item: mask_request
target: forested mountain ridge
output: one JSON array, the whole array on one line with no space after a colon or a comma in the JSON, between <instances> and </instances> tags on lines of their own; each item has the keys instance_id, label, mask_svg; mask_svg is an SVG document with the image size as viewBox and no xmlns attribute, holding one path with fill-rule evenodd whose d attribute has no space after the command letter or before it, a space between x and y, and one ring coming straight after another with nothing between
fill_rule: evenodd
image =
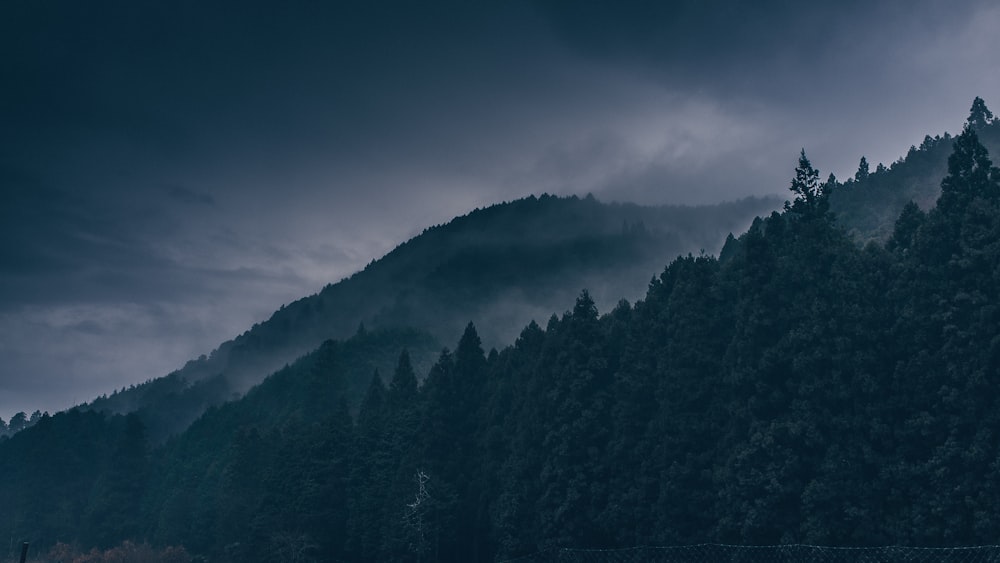
<instances>
[{"instance_id":1,"label":"forested mountain ridge","mask_svg":"<svg viewBox=\"0 0 1000 563\"><path fill-rule=\"evenodd\" d=\"M932 137L927 134L919 146L911 146L907 154L888 166L879 163L873 171L866 158L862 157L855 175L842 182L836 182L830 197L832 209L837 213L839 224L862 243L873 240L884 243L892 234L895 221L907 203L912 201L924 210L930 209L938 198L942 179L947 175L948 161L954 139L949 133ZM1000 121L994 120L992 113L981 98L975 97L965 126L975 130L981 142L992 155L1000 154Z\"/></svg>"},{"instance_id":2,"label":"forested mountain ridge","mask_svg":"<svg viewBox=\"0 0 1000 563\"><path fill-rule=\"evenodd\" d=\"M498 345L510 341L524 323L561 309L577 290L586 286L600 306L607 307L622 297L640 297L644 279L678 254L718 251L727 232L741 232L752 217L777 207L777 200L764 198L703 207L650 207L631 204L602 204L591 198L541 196L491 206L428 229L354 275L276 311L271 318L170 375L92 401L89 408L118 413L145 411L143 418L157 427L157 436L178 432L208 407L238 395L270 373L315 348L327 338L347 338L361 322L371 327L418 327L444 342L454 337L469 318L477 321L487 342ZM910 200L928 210L939 195L953 139L948 133L925 139L888 168L880 163L873 172L863 157L855 176L843 182L831 182L830 204L840 223L859 243L889 240L895 219ZM976 98L967 122L990 152L1000 154L1000 126L980 98ZM414 349L418 364L425 365L431 357Z\"/></svg>"},{"instance_id":3,"label":"forested mountain ridge","mask_svg":"<svg viewBox=\"0 0 1000 563\"><path fill-rule=\"evenodd\" d=\"M92 401L87 408L115 413L139 412L158 439L183 429L209 406L227 400L260 382L265 376L318 347L324 340L349 338L361 323L370 328L417 328L444 342L452 340L470 319L479 323L488 342L497 345L510 341L531 318L542 319L563 308L581 288L589 287L600 303L613 303L623 296L640 296L648 277L678 253L719 250L727 233L743 231L755 216L779 207L777 198L751 198L735 202L701 207L665 206L655 207L599 202L593 198L540 196L489 206L424 231L359 272L314 294L282 307L268 319L174 373ZM416 364L428 366L439 346L411 346Z\"/></svg>"},{"instance_id":4,"label":"forested mountain ridge","mask_svg":"<svg viewBox=\"0 0 1000 563\"><path fill-rule=\"evenodd\" d=\"M512 346L486 354L475 326L468 325L453 352L443 351L420 385L407 353L400 355L387 385L373 374L355 418L338 395L351 351L374 336L361 332L345 342L326 345L240 400L210 411L184 434L152 451L137 417L106 417L74 411L46 418L0 446L0 497L14 499L0 517L0 527L49 545L58 541L107 546L127 538L179 545L215 560L490 561L555 546L602 547L706 542L948 546L994 543L1000 528L994 509L1000 502L1000 449L993 437L1000 433L1000 267L1000 175L973 127L956 136L935 207L904 206L886 243L860 246L831 213L831 190L803 153L792 184L793 201L729 241L720 256L677 257L649 285L642 301L620 303L603 316L587 291L578 296L571 311L525 326Z\"/></svg>"}]
</instances>

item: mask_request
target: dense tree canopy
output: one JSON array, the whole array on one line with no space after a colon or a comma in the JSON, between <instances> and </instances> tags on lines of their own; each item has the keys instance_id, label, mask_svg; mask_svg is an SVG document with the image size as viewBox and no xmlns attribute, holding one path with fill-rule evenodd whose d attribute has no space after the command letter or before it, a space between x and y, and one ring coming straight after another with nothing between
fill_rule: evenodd
<instances>
[{"instance_id":1,"label":"dense tree canopy","mask_svg":"<svg viewBox=\"0 0 1000 563\"><path fill-rule=\"evenodd\" d=\"M949 546L994 543L1000 535L999 505L1000 355L1000 177L974 127L955 138L937 205L925 212L915 203L904 205L885 244L858 245L825 205L843 185L825 183L802 152L787 210L758 220L746 233L728 240L721 257L680 256L650 282L644 298L600 314L590 293L583 290L567 312L525 327L511 347L485 352L476 325L467 324L453 351L445 349L427 368L414 366L410 352L421 340L409 334L360 331L348 341L332 342L280 371L242 399L211 410L182 435L152 450L140 419L74 411L46 418L0 445L0 498L7 499L0 528L51 546L61 541L105 547L127 539L163 548L172 544L219 561L491 561L558 546L594 548L699 542Z\"/></svg>"},{"instance_id":2,"label":"dense tree canopy","mask_svg":"<svg viewBox=\"0 0 1000 563\"><path fill-rule=\"evenodd\" d=\"M473 318L479 322L482 338L494 346L512 339L533 314L547 314L571 300L580 287L591 287L598 302L615 303L622 295L641 296L645 278L679 252L716 251L728 232L743 230L755 215L781 206L777 198L753 198L707 206L649 206L599 202L593 197L559 197L543 194L475 210L448 223L429 228L355 274L281 308L268 319L171 374L95 399L86 407L97 411L124 414L136 411L146 425L154 444L183 430L211 405L217 405L262 381L264 377L321 345L326 339L348 339L361 322L371 328L415 327L448 342Z\"/></svg>"}]
</instances>

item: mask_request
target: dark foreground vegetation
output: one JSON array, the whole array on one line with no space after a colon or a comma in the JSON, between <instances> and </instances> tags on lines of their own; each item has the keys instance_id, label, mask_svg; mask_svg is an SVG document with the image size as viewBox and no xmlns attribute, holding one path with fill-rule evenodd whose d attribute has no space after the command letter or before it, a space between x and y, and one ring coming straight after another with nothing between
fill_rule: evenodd
<instances>
[{"instance_id":1,"label":"dark foreground vegetation","mask_svg":"<svg viewBox=\"0 0 1000 563\"><path fill-rule=\"evenodd\" d=\"M108 549L127 539L159 546L183 545L187 552L221 561L489 561L562 545L577 548L701 543L948 546L995 543L1000 534L1000 380L1000 178L972 123L954 141L935 208L905 204L886 242L858 246L829 209L840 183L824 182L803 153L792 184L793 201L727 243L718 256L679 257L650 282L644 299L601 314L586 291L566 313L524 327L512 347L486 352L475 327L469 323L453 351L442 351L421 382L406 351L383 376L373 370L357 409L347 400L357 349L384 335L363 331L342 342L332 342L275 375L241 400L211 409L183 434L153 449L140 418L74 411L45 418L0 445L0 529L48 545L63 542Z\"/></svg>"},{"instance_id":2,"label":"dark foreground vegetation","mask_svg":"<svg viewBox=\"0 0 1000 563\"><path fill-rule=\"evenodd\" d=\"M192 563L192 557L182 547L172 546L161 549L153 548L147 543L137 544L126 539L119 545L106 549L92 548L86 551L75 545L60 543L38 553L27 551L30 555L26 560L36 563Z\"/></svg>"}]
</instances>

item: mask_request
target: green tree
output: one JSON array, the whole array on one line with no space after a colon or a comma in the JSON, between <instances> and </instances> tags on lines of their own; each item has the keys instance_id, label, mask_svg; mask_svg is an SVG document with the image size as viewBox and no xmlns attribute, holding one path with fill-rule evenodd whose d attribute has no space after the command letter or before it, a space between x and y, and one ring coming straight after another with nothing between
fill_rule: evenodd
<instances>
[{"instance_id":1,"label":"green tree","mask_svg":"<svg viewBox=\"0 0 1000 563\"><path fill-rule=\"evenodd\" d=\"M855 174L854 178L856 182L861 182L867 180L870 174L870 167L868 162L865 156L862 156L859 163L858 169Z\"/></svg>"},{"instance_id":2,"label":"green tree","mask_svg":"<svg viewBox=\"0 0 1000 563\"><path fill-rule=\"evenodd\" d=\"M828 191L826 184L822 184L819 179L819 172L812 166L803 149L802 148L795 172L795 176L791 182L790 191L795 195L792 203L786 202L784 209L803 214L809 214L819 211L824 211L828 208L827 195Z\"/></svg>"},{"instance_id":3,"label":"green tree","mask_svg":"<svg viewBox=\"0 0 1000 563\"><path fill-rule=\"evenodd\" d=\"M360 430L364 432L381 431L384 423L385 407L387 400L387 389L377 368L373 374L372 378L366 393L362 401L357 418L357 424Z\"/></svg>"},{"instance_id":4,"label":"green tree","mask_svg":"<svg viewBox=\"0 0 1000 563\"><path fill-rule=\"evenodd\" d=\"M409 544L410 540L409 533L402 520L402 505L399 500L409 496L412 476L419 461L421 416L421 399L415 374L408 351L404 349L400 354L387 394L386 439L384 449L391 464L384 468L386 472L376 484L381 490L380 495L382 499L381 545L375 558L379 560L406 560L410 555Z\"/></svg>"},{"instance_id":5,"label":"green tree","mask_svg":"<svg viewBox=\"0 0 1000 563\"><path fill-rule=\"evenodd\" d=\"M418 384L408 351L404 349L400 354L396 368L388 390L388 402L390 409L396 412L410 409L415 407L418 393Z\"/></svg>"},{"instance_id":6,"label":"green tree","mask_svg":"<svg viewBox=\"0 0 1000 563\"><path fill-rule=\"evenodd\" d=\"M12 416L9 422L8 427L10 434L14 434L24 429L27 425L28 418L25 412L21 411Z\"/></svg>"},{"instance_id":7,"label":"green tree","mask_svg":"<svg viewBox=\"0 0 1000 563\"><path fill-rule=\"evenodd\" d=\"M377 369L373 375L368 389L357 416L357 455L352 477L353 493L351 498L352 516L348 524L347 550L363 561L377 560L382 545L384 524L387 519L385 511L385 483L391 481L395 466L386 426L388 417L387 390Z\"/></svg>"},{"instance_id":8,"label":"green tree","mask_svg":"<svg viewBox=\"0 0 1000 563\"><path fill-rule=\"evenodd\" d=\"M970 113L967 119L965 127L969 129L976 129L981 128L993 122L995 116L987 107L983 99L977 96L974 100L970 110Z\"/></svg>"},{"instance_id":9,"label":"green tree","mask_svg":"<svg viewBox=\"0 0 1000 563\"><path fill-rule=\"evenodd\" d=\"M909 201L904 207L900 215L895 224L895 228L891 237L886 244L887 250L896 250L904 252L908 251L913 244L914 238L926 219L926 215L915 202Z\"/></svg>"},{"instance_id":10,"label":"green tree","mask_svg":"<svg viewBox=\"0 0 1000 563\"><path fill-rule=\"evenodd\" d=\"M974 129L968 128L955 139L953 154L948 158L948 176L941 182L941 194L937 203L937 209L946 214L957 215L976 197L994 199L998 196L996 187L1000 179L1000 170L993 166L986 148L980 143L979 138Z\"/></svg>"}]
</instances>

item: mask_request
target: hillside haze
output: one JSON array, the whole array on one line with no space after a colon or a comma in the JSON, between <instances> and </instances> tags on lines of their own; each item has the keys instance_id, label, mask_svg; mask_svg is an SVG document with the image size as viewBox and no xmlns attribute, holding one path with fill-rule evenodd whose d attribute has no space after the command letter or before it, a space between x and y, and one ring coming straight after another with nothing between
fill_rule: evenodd
<instances>
[{"instance_id":1,"label":"hillside haze","mask_svg":"<svg viewBox=\"0 0 1000 563\"><path fill-rule=\"evenodd\" d=\"M194 359L176 372L93 401L89 408L118 413L145 411L147 422L158 420L156 436L165 436L183 429L208 406L240 395L270 373L319 346L325 339L350 337L359 327L410 327L426 332L430 342L451 342L469 320L475 322L487 346L500 346L512 340L529 320L541 322L564 308L585 287L602 310L609 310L619 299L635 299L644 293L648 279L679 254L719 251L727 233L740 233L756 215L764 215L781 205L778 198L754 198L712 206L685 207L603 203L591 198L563 198L544 195L491 206L428 229L354 275L284 307L233 340L221 344L210 356ZM904 206L911 200L924 210L931 209L940 192L954 138L946 133L927 137L892 164L860 165L854 177L831 184L830 205L840 224L858 243L887 241ZM967 120L991 155L1000 153L1000 125L982 114L985 106L979 98ZM416 347L413 355L418 366L429 366L437 344Z\"/></svg>"},{"instance_id":2,"label":"hillside haze","mask_svg":"<svg viewBox=\"0 0 1000 563\"><path fill-rule=\"evenodd\" d=\"M487 346L500 346L510 341L531 320L542 322L564 309L581 289L587 288L602 307L610 307L622 298L633 299L642 295L650 278L676 255L718 251L728 234L744 230L754 217L779 207L778 198L753 198L710 206L648 206L599 202L595 198L559 197L544 195L491 206L428 229L354 275L279 309L267 320L219 346L211 355L190 361L179 371L90 402L89 409L119 413L139 411L148 422L155 420L157 438L180 431L208 406L239 395L273 372L330 339L344 339L355 333L361 325L369 329L414 327L440 342L452 342L468 322L475 321ZM428 366L440 345L427 345L426 338L412 353L417 366Z\"/></svg>"},{"instance_id":3,"label":"hillside haze","mask_svg":"<svg viewBox=\"0 0 1000 563\"><path fill-rule=\"evenodd\" d=\"M889 164L873 164L863 157L854 176L836 184L830 196L831 209L838 214L840 224L860 243L871 241L886 242L891 235L897 218L907 203L912 201L925 211L933 207L941 191L941 182L948 173L948 159L953 150L954 138L947 133L932 136L928 135L918 144L912 145L906 155ZM1000 154L1000 124L992 120L990 111L978 96L974 101L965 125L975 130L983 146L992 154Z\"/></svg>"}]
</instances>

